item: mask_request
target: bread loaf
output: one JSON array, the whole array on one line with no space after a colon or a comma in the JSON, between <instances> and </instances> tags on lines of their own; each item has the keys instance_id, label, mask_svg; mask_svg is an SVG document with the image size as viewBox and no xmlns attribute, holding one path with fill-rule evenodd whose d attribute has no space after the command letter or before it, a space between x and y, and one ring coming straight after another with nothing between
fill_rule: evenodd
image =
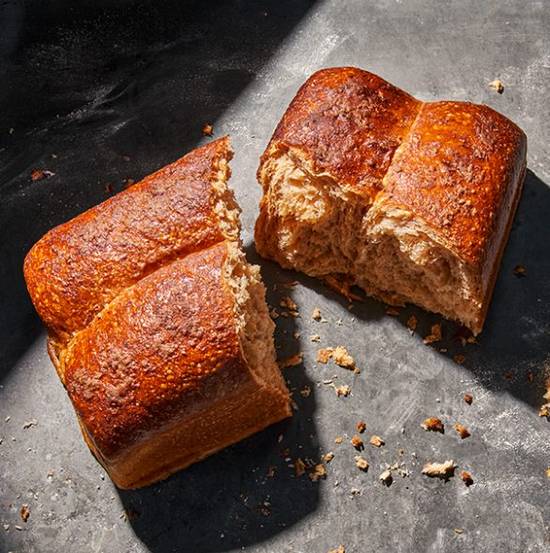
<instances>
[{"instance_id":1,"label":"bread loaf","mask_svg":"<svg viewBox=\"0 0 550 553\"><path fill-rule=\"evenodd\" d=\"M290 415L288 392L275 361L273 329L258 268L248 264L239 246L239 209L227 184L231 153L227 137L201 147L110 199L47 233L32 249L25 259L24 274L33 303L49 330L49 352L75 408L85 441L119 488L141 487L156 481Z\"/></svg>"},{"instance_id":2,"label":"bread loaf","mask_svg":"<svg viewBox=\"0 0 550 553\"><path fill-rule=\"evenodd\" d=\"M488 107L464 102L421 102L373 74L354 68L333 68L316 72L301 88L284 115L262 157L257 176L264 190L255 231L257 251L264 257L316 277L360 286L368 293L392 305L415 304L465 324L476 335L482 329L503 252L520 195L526 167L526 136L514 123Z\"/></svg>"}]
</instances>

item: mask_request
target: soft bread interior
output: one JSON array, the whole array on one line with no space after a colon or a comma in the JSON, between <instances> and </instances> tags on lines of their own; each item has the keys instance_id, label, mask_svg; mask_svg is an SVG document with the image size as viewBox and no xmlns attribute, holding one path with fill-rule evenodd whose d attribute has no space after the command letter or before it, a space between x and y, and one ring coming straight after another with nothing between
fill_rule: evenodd
<instances>
[{"instance_id":1,"label":"soft bread interior","mask_svg":"<svg viewBox=\"0 0 550 553\"><path fill-rule=\"evenodd\" d=\"M233 193L227 186L227 182L231 175L229 164L232 154L229 150L227 156L218 160L216 164L214 177L211 182L213 193L213 208L218 220L219 228L226 239L238 242L240 241L240 216L241 210L237 203Z\"/></svg>"},{"instance_id":2,"label":"soft bread interior","mask_svg":"<svg viewBox=\"0 0 550 553\"><path fill-rule=\"evenodd\" d=\"M278 151L267 159L262 169L261 180L270 184L265 190L265 207L268 211L268 219L277 221L276 232L267 231L268 235L258 241L257 245L259 252L275 258L282 264L316 277L336 273L349 273L352 269L358 246L355 232L358 224L363 218L368 206L358 197L347 193L328 175L315 176L305 163L296 163L299 154L286 151ZM282 254L278 259L278 251Z\"/></svg>"},{"instance_id":3,"label":"soft bread interior","mask_svg":"<svg viewBox=\"0 0 550 553\"><path fill-rule=\"evenodd\" d=\"M262 209L267 213L260 217L256 235L258 251L286 266L294 268L312 276L321 277L337 273L348 275L351 280L371 294L389 303L398 304L413 303L451 319L460 320L476 333L481 330L479 321L482 312L480 282L472 268L438 240L433 230L403 210L385 207L382 202L369 205L365 199L350 192L327 175L315 175L302 155L296 152L274 151L265 161L260 171L260 177L265 193ZM275 221L276 227L268 227Z\"/></svg>"},{"instance_id":4,"label":"soft bread interior","mask_svg":"<svg viewBox=\"0 0 550 553\"><path fill-rule=\"evenodd\" d=\"M224 281L228 286L234 299L234 311L236 323L242 354L253 377L259 386L268 388L277 394L281 394L288 398L288 392L276 360L273 336L275 326L269 314L265 298L265 288L261 280L260 271L258 266L248 264L243 253L235 243L228 243L227 247L228 251L224 269Z\"/></svg>"}]
</instances>

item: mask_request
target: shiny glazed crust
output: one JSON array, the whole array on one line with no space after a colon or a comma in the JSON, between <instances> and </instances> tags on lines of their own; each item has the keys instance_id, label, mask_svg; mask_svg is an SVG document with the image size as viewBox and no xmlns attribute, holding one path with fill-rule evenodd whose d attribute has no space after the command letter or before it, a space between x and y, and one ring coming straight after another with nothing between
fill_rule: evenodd
<instances>
[{"instance_id":1,"label":"shiny glazed crust","mask_svg":"<svg viewBox=\"0 0 550 553\"><path fill-rule=\"evenodd\" d=\"M150 484L290 415L288 391L271 355L269 378L263 378L262 367L252 365L243 342L242 305L248 296L238 299L227 267L236 263L245 274L255 274L239 251L238 209L225 185L231 151L226 137L198 149L123 192L49 232L32 248L25 261L25 276L31 297L49 330L48 351L74 405L85 441L119 488L132 488ZM263 335L265 342L271 341L272 323L264 310L268 325ZM273 349L272 341L266 345L267 357Z\"/></svg>"},{"instance_id":2,"label":"shiny glazed crust","mask_svg":"<svg viewBox=\"0 0 550 553\"><path fill-rule=\"evenodd\" d=\"M526 136L515 124L489 107L463 102L443 102L423 103L376 76L360 69L345 67L321 70L310 77L300 89L286 111L261 159L257 175L264 192L255 231L257 252L289 268L296 268L296 263L280 246L281 216L277 208L278 196L272 193L274 160L284 155L321 188L339 187L345 202L359 206L358 214L368 222L360 231L369 235L369 210L380 212L398 211L420 225L434 241L449 251L475 280L472 301L479 307L474 319L467 323L475 334L482 328L511 224L521 192L526 166ZM371 282L363 285L368 292L391 303L404 303L399 291L384 289L384 282ZM446 316L461 320L447 311Z\"/></svg>"}]
</instances>

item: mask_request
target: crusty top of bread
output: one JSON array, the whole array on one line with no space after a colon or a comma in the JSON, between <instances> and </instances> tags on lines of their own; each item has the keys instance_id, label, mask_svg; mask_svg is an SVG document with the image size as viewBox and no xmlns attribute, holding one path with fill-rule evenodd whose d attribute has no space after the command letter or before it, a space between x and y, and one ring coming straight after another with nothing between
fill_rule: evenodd
<instances>
[{"instance_id":1,"label":"crusty top of bread","mask_svg":"<svg viewBox=\"0 0 550 553\"><path fill-rule=\"evenodd\" d=\"M387 202L410 212L434 231L459 258L473 265L491 264L504 234L515 192L521 184L520 174L525 170L526 136L513 122L486 106L462 102L445 102L423 103L372 73L352 67L321 69L304 83L286 111L263 155L257 175L265 191L270 181L262 176L263 165L279 151L287 151L301 169L331 176L336 183L363 198L368 203Z\"/></svg>"},{"instance_id":2,"label":"crusty top of bread","mask_svg":"<svg viewBox=\"0 0 550 553\"><path fill-rule=\"evenodd\" d=\"M215 211L212 182L217 171L227 171L226 162L232 156L227 138L221 138L191 152L182 158L152 174L133 186L50 231L35 244L25 259L24 272L29 292L40 316L54 338L64 343L72 334L82 329L122 290L132 285L171 259L210 245L227 238L238 239L238 227L234 236L225 236Z\"/></svg>"},{"instance_id":3,"label":"crusty top of bread","mask_svg":"<svg viewBox=\"0 0 550 553\"><path fill-rule=\"evenodd\" d=\"M386 201L408 210L437 231L448 247L470 264L482 264L492 247L500 247L498 239L504 231L514 194L520 175L525 157L526 141L524 133L507 118L486 106L462 102L444 102L424 103L401 147L397 151L384 181L384 192L380 195Z\"/></svg>"},{"instance_id":4,"label":"crusty top of bread","mask_svg":"<svg viewBox=\"0 0 550 553\"><path fill-rule=\"evenodd\" d=\"M70 341L62 359L62 372L67 390L88 435L104 457L112 457L152 431L161 428L176 417L185 418L236 392L250 377L241 353L233 309L234 300L224 279L223 268L227 255L227 242L223 242L171 262L122 292L83 330Z\"/></svg>"},{"instance_id":5,"label":"crusty top of bread","mask_svg":"<svg viewBox=\"0 0 550 553\"><path fill-rule=\"evenodd\" d=\"M400 145L415 117L421 103L408 94L373 74L353 67L323 69L312 75L301 87L278 125L262 159L266 160L271 153L271 146L289 147L302 151L312 163L315 174L327 173L339 181L350 186L359 193L373 198L379 190L396 148Z\"/></svg>"}]
</instances>

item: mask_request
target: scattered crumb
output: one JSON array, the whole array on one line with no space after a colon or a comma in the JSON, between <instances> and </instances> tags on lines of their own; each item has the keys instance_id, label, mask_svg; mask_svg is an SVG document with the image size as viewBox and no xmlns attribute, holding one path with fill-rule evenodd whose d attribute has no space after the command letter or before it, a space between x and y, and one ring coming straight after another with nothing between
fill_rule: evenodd
<instances>
[{"instance_id":1,"label":"scattered crumb","mask_svg":"<svg viewBox=\"0 0 550 553\"><path fill-rule=\"evenodd\" d=\"M338 397L342 396L347 397L351 392L351 388L347 385L340 385L342 386L335 387L335 392Z\"/></svg>"},{"instance_id":2,"label":"scattered crumb","mask_svg":"<svg viewBox=\"0 0 550 553\"><path fill-rule=\"evenodd\" d=\"M106 183L104 187L105 193L110 194L114 193L113 192L113 187L112 183Z\"/></svg>"},{"instance_id":3,"label":"scattered crumb","mask_svg":"<svg viewBox=\"0 0 550 553\"><path fill-rule=\"evenodd\" d=\"M343 545L339 545L336 549L332 549L327 552L329 553L345 553L345 549Z\"/></svg>"},{"instance_id":4,"label":"scattered crumb","mask_svg":"<svg viewBox=\"0 0 550 553\"><path fill-rule=\"evenodd\" d=\"M465 531L463 529L459 528L454 528L454 532L457 534L461 534Z\"/></svg>"},{"instance_id":5,"label":"scattered crumb","mask_svg":"<svg viewBox=\"0 0 550 553\"><path fill-rule=\"evenodd\" d=\"M471 405L473 401L473 395L469 393L465 393L463 397L464 401L469 405Z\"/></svg>"},{"instance_id":6,"label":"scattered crumb","mask_svg":"<svg viewBox=\"0 0 550 553\"><path fill-rule=\"evenodd\" d=\"M406 324L410 331L413 332L416 330L418 321L417 322L417 318L413 315L411 315L408 319Z\"/></svg>"},{"instance_id":7,"label":"scattered crumb","mask_svg":"<svg viewBox=\"0 0 550 553\"><path fill-rule=\"evenodd\" d=\"M533 383L534 381L534 373L532 371L528 371L526 377L526 378L529 383Z\"/></svg>"},{"instance_id":8,"label":"scattered crumb","mask_svg":"<svg viewBox=\"0 0 550 553\"><path fill-rule=\"evenodd\" d=\"M393 478L390 470L386 469L380 474L379 478L382 482L385 485L389 487L392 483L393 482Z\"/></svg>"},{"instance_id":9,"label":"scattered crumb","mask_svg":"<svg viewBox=\"0 0 550 553\"><path fill-rule=\"evenodd\" d=\"M273 319L277 319L280 315L279 314L275 308L272 308L269 313L271 318Z\"/></svg>"},{"instance_id":10,"label":"scattered crumb","mask_svg":"<svg viewBox=\"0 0 550 553\"><path fill-rule=\"evenodd\" d=\"M546 477L550 479L550 466L548 467L547 468L545 472L546 476Z\"/></svg>"},{"instance_id":11,"label":"scattered crumb","mask_svg":"<svg viewBox=\"0 0 550 553\"><path fill-rule=\"evenodd\" d=\"M512 381L514 377L514 373L511 371L506 371L503 376L505 380Z\"/></svg>"},{"instance_id":12,"label":"scattered crumb","mask_svg":"<svg viewBox=\"0 0 550 553\"><path fill-rule=\"evenodd\" d=\"M404 463L394 462L391 466L387 466L387 469L391 471L393 474L393 472L397 472L402 478L408 477L410 474L409 470L405 467Z\"/></svg>"},{"instance_id":13,"label":"scattered crumb","mask_svg":"<svg viewBox=\"0 0 550 553\"><path fill-rule=\"evenodd\" d=\"M313 342L320 342L321 338L320 335L311 335L310 337L310 341Z\"/></svg>"},{"instance_id":14,"label":"scattered crumb","mask_svg":"<svg viewBox=\"0 0 550 553\"><path fill-rule=\"evenodd\" d=\"M336 445L337 443L338 445L342 443L343 441L343 437L341 436L337 436L334 441Z\"/></svg>"},{"instance_id":15,"label":"scattered crumb","mask_svg":"<svg viewBox=\"0 0 550 553\"><path fill-rule=\"evenodd\" d=\"M23 504L20 509L20 516L24 523L25 521L25 524L28 520L30 516L30 510L28 505L24 504Z\"/></svg>"},{"instance_id":16,"label":"scattered crumb","mask_svg":"<svg viewBox=\"0 0 550 553\"><path fill-rule=\"evenodd\" d=\"M337 346L332 353L332 357L335 363L341 367L351 369L355 367L354 359L348 352L345 347L341 346Z\"/></svg>"},{"instance_id":17,"label":"scattered crumb","mask_svg":"<svg viewBox=\"0 0 550 553\"><path fill-rule=\"evenodd\" d=\"M203 126L202 130L202 134L205 136L212 136L214 131L213 127L211 124L207 123Z\"/></svg>"},{"instance_id":18,"label":"scattered crumb","mask_svg":"<svg viewBox=\"0 0 550 553\"><path fill-rule=\"evenodd\" d=\"M333 352L333 348L323 348L317 351L317 362L324 364L326 364L331 357Z\"/></svg>"},{"instance_id":19,"label":"scattered crumb","mask_svg":"<svg viewBox=\"0 0 550 553\"><path fill-rule=\"evenodd\" d=\"M364 433L367 427L366 423L364 421L360 421L356 423L356 428L359 433Z\"/></svg>"},{"instance_id":20,"label":"scattered crumb","mask_svg":"<svg viewBox=\"0 0 550 553\"><path fill-rule=\"evenodd\" d=\"M356 450L360 451L364 449L364 445L363 441L358 435L354 435L351 440L351 443Z\"/></svg>"},{"instance_id":21,"label":"scattered crumb","mask_svg":"<svg viewBox=\"0 0 550 553\"><path fill-rule=\"evenodd\" d=\"M310 480L314 482L318 481L320 479L325 479L327 474L326 467L322 464L316 464L310 472L309 475Z\"/></svg>"},{"instance_id":22,"label":"scattered crumb","mask_svg":"<svg viewBox=\"0 0 550 553\"><path fill-rule=\"evenodd\" d=\"M284 359L279 362L279 366L282 370L283 369L301 364L303 360L303 353L298 353Z\"/></svg>"},{"instance_id":23,"label":"scattered crumb","mask_svg":"<svg viewBox=\"0 0 550 553\"><path fill-rule=\"evenodd\" d=\"M387 307L385 313L389 316L395 316L395 317L399 316L400 312L399 309L389 306L391 307Z\"/></svg>"},{"instance_id":24,"label":"scattered crumb","mask_svg":"<svg viewBox=\"0 0 550 553\"><path fill-rule=\"evenodd\" d=\"M519 264L514 267L513 272L517 277L523 277L527 276L527 272L525 267L523 265L519 265Z\"/></svg>"},{"instance_id":25,"label":"scattered crumb","mask_svg":"<svg viewBox=\"0 0 550 553\"><path fill-rule=\"evenodd\" d=\"M276 471L276 467L272 465L268 467L267 472L266 474L268 478L273 478L275 475Z\"/></svg>"},{"instance_id":26,"label":"scattered crumb","mask_svg":"<svg viewBox=\"0 0 550 553\"><path fill-rule=\"evenodd\" d=\"M457 465L451 459L442 463L429 463L425 464L422 470L422 474L433 478L434 477L441 478L446 480L453 476Z\"/></svg>"},{"instance_id":27,"label":"scattered crumb","mask_svg":"<svg viewBox=\"0 0 550 553\"><path fill-rule=\"evenodd\" d=\"M467 471L464 470L460 472L460 477L464 483L467 487L471 486L474 482L472 475Z\"/></svg>"},{"instance_id":28,"label":"scattered crumb","mask_svg":"<svg viewBox=\"0 0 550 553\"><path fill-rule=\"evenodd\" d=\"M36 426L38 423L36 419L31 419L33 420L26 421L23 425L23 429L27 429L33 426Z\"/></svg>"},{"instance_id":29,"label":"scattered crumb","mask_svg":"<svg viewBox=\"0 0 550 553\"><path fill-rule=\"evenodd\" d=\"M444 434L444 425L442 421L438 418L434 417L431 417L424 420L421 424L422 428L427 431L439 432Z\"/></svg>"},{"instance_id":30,"label":"scattered crumb","mask_svg":"<svg viewBox=\"0 0 550 553\"><path fill-rule=\"evenodd\" d=\"M543 405L542 405L538 413L539 417L546 417L550 422L550 403L548 403Z\"/></svg>"},{"instance_id":31,"label":"scattered crumb","mask_svg":"<svg viewBox=\"0 0 550 553\"><path fill-rule=\"evenodd\" d=\"M467 428L463 425L459 423L454 423L453 427L457 432L461 438L461 439L465 439L472 435L471 434Z\"/></svg>"},{"instance_id":32,"label":"scattered crumb","mask_svg":"<svg viewBox=\"0 0 550 553\"><path fill-rule=\"evenodd\" d=\"M365 472L369 469L369 464L367 460L363 457L358 455L359 456L355 456L355 465L361 470Z\"/></svg>"},{"instance_id":33,"label":"scattered crumb","mask_svg":"<svg viewBox=\"0 0 550 553\"><path fill-rule=\"evenodd\" d=\"M296 303L289 297L285 296L280 300L279 305L282 307L290 310L291 311L297 311L298 307Z\"/></svg>"},{"instance_id":34,"label":"scattered crumb","mask_svg":"<svg viewBox=\"0 0 550 553\"><path fill-rule=\"evenodd\" d=\"M49 178L55 175L56 174L50 171L40 169L36 169L31 172L31 180L33 181L37 181L41 180L45 178Z\"/></svg>"},{"instance_id":35,"label":"scattered crumb","mask_svg":"<svg viewBox=\"0 0 550 553\"><path fill-rule=\"evenodd\" d=\"M326 463L328 463L332 461L334 457L334 453L331 451L329 451L321 457L321 460Z\"/></svg>"},{"instance_id":36,"label":"scattered crumb","mask_svg":"<svg viewBox=\"0 0 550 553\"><path fill-rule=\"evenodd\" d=\"M305 472L306 466L305 468L305 464L301 458L297 458L294 462L294 467L296 476L298 477L302 476Z\"/></svg>"},{"instance_id":37,"label":"scattered crumb","mask_svg":"<svg viewBox=\"0 0 550 553\"><path fill-rule=\"evenodd\" d=\"M296 341L297 340L300 338L301 334L299 331L294 331L293 333L293 337Z\"/></svg>"},{"instance_id":38,"label":"scattered crumb","mask_svg":"<svg viewBox=\"0 0 550 553\"><path fill-rule=\"evenodd\" d=\"M464 363L466 359L464 355L462 354L456 354L453 358L454 362L460 365L464 364Z\"/></svg>"},{"instance_id":39,"label":"scattered crumb","mask_svg":"<svg viewBox=\"0 0 550 553\"><path fill-rule=\"evenodd\" d=\"M312 319L317 321L321 321L322 317L321 312L319 308L315 308L312 313Z\"/></svg>"},{"instance_id":40,"label":"scattered crumb","mask_svg":"<svg viewBox=\"0 0 550 553\"><path fill-rule=\"evenodd\" d=\"M306 385L301 391L300 389L300 395L305 398L309 397L311 393L311 389L310 387Z\"/></svg>"},{"instance_id":41,"label":"scattered crumb","mask_svg":"<svg viewBox=\"0 0 550 553\"><path fill-rule=\"evenodd\" d=\"M372 435L369 441L369 443L372 445L376 447L380 447L384 445L386 445L385 444L384 440L380 437L376 435Z\"/></svg>"},{"instance_id":42,"label":"scattered crumb","mask_svg":"<svg viewBox=\"0 0 550 553\"><path fill-rule=\"evenodd\" d=\"M504 91L504 86L502 82L498 79L495 79L489 83L489 87L496 91L497 93L502 94Z\"/></svg>"},{"instance_id":43,"label":"scattered crumb","mask_svg":"<svg viewBox=\"0 0 550 553\"><path fill-rule=\"evenodd\" d=\"M437 323L431 326L431 333L425 337L423 341L425 345L426 344L429 344L440 341L442 337L441 326L439 323Z\"/></svg>"}]
</instances>

